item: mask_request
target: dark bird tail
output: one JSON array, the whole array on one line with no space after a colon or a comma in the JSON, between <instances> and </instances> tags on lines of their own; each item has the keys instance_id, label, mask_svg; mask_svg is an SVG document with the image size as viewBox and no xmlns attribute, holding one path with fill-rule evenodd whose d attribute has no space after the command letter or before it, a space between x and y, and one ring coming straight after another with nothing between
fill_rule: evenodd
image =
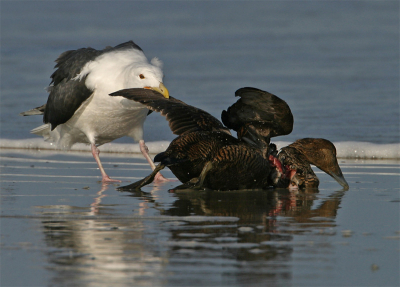
<instances>
[{"instance_id":1,"label":"dark bird tail","mask_svg":"<svg viewBox=\"0 0 400 287\"><path fill-rule=\"evenodd\" d=\"M35 108L24 112L22 112L18 115L22 116L26 116L39 115L43 115L46 107L46 104L43 105Z\"/></svg>"}]
</instances>

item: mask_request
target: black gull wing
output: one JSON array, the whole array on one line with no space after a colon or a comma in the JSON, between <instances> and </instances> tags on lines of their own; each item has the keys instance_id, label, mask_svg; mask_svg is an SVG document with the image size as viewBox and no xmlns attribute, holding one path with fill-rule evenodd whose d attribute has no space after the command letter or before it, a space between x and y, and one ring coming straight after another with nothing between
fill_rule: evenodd
<instances>
[{"instance_id":1,"label":"black gull wing","mask_svg":"<svg viewBox=\"0 0 400 287\"><path fill-rule=\"evenodd\" d=\"M87 88L85 84L86 76L79 80L73 80L79 74L86 63L94 59L103 52L90 48L80 48L82 49L66 51L57 58L55 68L57 69L51 76L52 80L48 89L49 94L43 119L44 123L50 123L52 131L57 126L66 122L70 119L83 102L89 98L93 91Z\"/></svg>"},{"instance_id":2,"label":"black gull wing","mask_svg":"<svg viewBox=\"0 0 400 287\"><path fill-rule=\"evenodd\" d=\"M199 131L221 131L230 134L229 130L217 119L211 115L209 113L185 103L172 97L166 98L156 91L138 88L134 88L130 89L125 89L109 94L112 96L121 96L127 99L139 102L144 105L149 109L153 111L159 112L168 120L171 131L177 135L181 135L187 133Z\"/></svg>"},{"instance_id":3,"label":"black gull wing","mask_svg":"<svg viewBox=\"0 0 400 287\"><path fill-rule=\"evenodd\" d=\"M92 95L92 91L86 87L85 82L86 76L81 80L73 81L65 79L62 80L58 85L51 87L51 90L46 106L43 119L44 123L51 123L51 130L57 127L57 126L66 122L71 118L84 101L88 99Z\"/></svg>"},{"instance_id":4,"label":"black gull wing","mask_svg":"<svg viewBox=\"0 0 400 287\"><path fill-rule=\"evenodd\" d=\"M86 76L79 79L75 79L85 65L87 63L93 60L102 54L118 50L131 49L136 49L141 50L141 48L131 41L112 47L107 47L102 50L97 50L89 47L75 50L70 50L63 53L56 60L56 70L51 76L52 80L48 89L50 93L48 99L43 119L44 123L50 123L52 131L57 125L67 122L74 114L84 101L85 101L92 95L93 91L87 88L85 84Z\"/></svg>"}]
</instances>

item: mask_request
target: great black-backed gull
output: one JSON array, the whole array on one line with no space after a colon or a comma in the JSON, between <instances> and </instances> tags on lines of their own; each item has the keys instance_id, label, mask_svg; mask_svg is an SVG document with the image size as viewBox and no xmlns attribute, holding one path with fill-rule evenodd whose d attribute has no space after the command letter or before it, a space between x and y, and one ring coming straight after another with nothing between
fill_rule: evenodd
<instances>
[{"instance_id":1,"label":"great black-backed gull","mask_svg":"<svg viewBox=\"0 0 400 287\"><path fill-rule=\"evenodd\" d=\"M46 140L56 143L61 149L69 149L76 143L90 144L92 153L100 169L103 182L119 181L110 178L104 170L99 157L99 146L124 136L128 136L139 142L141 152L154 170L155 166L148 154L148 150L143 139L143 125L149 110L141 104L121 97L110 97L109 93L128 88L144 88L154 90L162 94L165 98L169 98L169 93L163 83L162 62L154 57L150 63L140 47L130 40L114 47L107 47L101 51L89 47L64 52L56 60L56 70L51 76L52 80L48 88L49 96L46 104L26 112L21 113L21 115L43 115L43 120L45 124L34 129L30 132L43 136ZM157 174L157 180L164 180L163 175Z\"/></svg>"}]
</instances>

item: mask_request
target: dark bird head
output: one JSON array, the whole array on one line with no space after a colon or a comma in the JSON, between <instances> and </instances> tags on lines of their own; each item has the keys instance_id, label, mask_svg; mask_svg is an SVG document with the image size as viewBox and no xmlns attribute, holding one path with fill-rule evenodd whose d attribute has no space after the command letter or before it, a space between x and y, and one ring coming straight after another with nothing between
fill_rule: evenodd
<instances>
[{"instance_id":1,"label":"dark bird head","mask_svg":"<svg viewBox=\"0 0 400 287\"><path fill-rule=\"evenodd\" d=\"M336 149L332 142L325 139L315 138L305 138L296 141L288 146L296 149L301 152L309 163L314 165L334 178L344 189L348 189L349 186L343 175L341 170L338 164L336 154Z\"/></svg>"}]
</instances>

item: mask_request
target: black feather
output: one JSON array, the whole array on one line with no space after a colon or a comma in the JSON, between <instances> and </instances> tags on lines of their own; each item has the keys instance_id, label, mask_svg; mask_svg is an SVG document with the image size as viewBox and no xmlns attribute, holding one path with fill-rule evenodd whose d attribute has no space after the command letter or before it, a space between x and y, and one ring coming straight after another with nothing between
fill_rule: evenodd
<instances>
[{"instance_id":1,"label":"black feather","mask_svg":"<svg viewBox=\"0 0 400 287\"><path fill-rule=\"evenodd\" d=\"M142 51L142 49L132 41L129 41L113 47L107 47L102 50L97 50L89 47L75 50L70 50L63 53L57 58L55 66L56 70L51 76L51 81L49 89L50 92L44 113L43 123L50 123L52 130L59 125L68 121L74 114L84 101L85 101L91 96L93 91L87 88L85 84L86 76L79 80L74 80L87 63L94 60L101 55L110 52L130 49L134 49Z\"/></svg>"}]
</instances>

